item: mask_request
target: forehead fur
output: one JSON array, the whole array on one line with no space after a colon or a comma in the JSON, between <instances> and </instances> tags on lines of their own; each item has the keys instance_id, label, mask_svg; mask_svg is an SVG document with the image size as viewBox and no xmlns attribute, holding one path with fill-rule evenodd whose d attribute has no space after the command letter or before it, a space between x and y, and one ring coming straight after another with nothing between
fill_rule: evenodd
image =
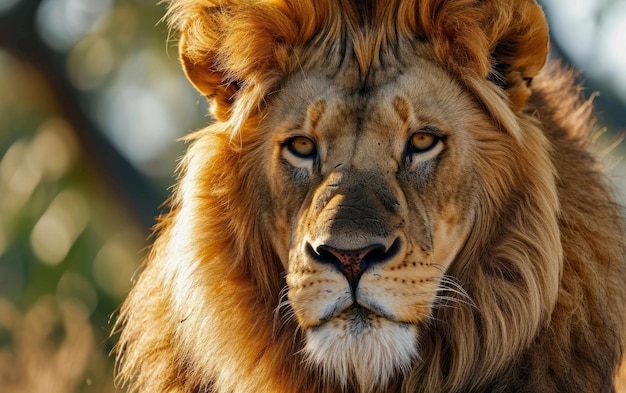
<instances>
[{"instance_id":1,"label":"forehead fur","mask_svg":"<svg viewBox=\"0 0 626 393\"><path fill-rule=\"evenodd\" d=\"M361 77L365 78L368 69L377 66L383 51L394 52L401 43L428 48L422 56L430 58L460 80L489 78L498 81L506 90L515 106L521 107L528 95L522 91L543 65L547 53L548 39L547 28L541 8L533 0L492 0L482 1L460 0L184 0L171 0L168 15L170 25L181 32L181 56L189 77L199 90L225 107L235 102L241 87L256 91L255 96L260 99L291 73L305 66L317 63L323 66L328 54L343 50L357 62Z\"/></svg>"}]
</instances>

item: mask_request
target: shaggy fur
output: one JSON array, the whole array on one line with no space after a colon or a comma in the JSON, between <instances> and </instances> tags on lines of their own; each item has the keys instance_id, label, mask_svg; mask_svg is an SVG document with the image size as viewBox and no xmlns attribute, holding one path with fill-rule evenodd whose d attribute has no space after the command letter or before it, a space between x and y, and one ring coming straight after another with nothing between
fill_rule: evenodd
<instances>
[{"instance_id":1,"label":"shaggy fur","mask_svg":"<svg viewBox=\"0 0 626 393\"><path fill-rule=\"evenodd\" d=\"M593 129L590 102L581 102L571 74L554 65L544 67L548 46L547 28L541 8L529 0L367 0L170 0L168 20L180 34L181 61L191 82L211 101L215 123L188 138L192 142L180 168L180 179L170 201L170 211L158 221L156 242L119 316L118 379L132 391L153 392L612 392L625 341L626 287L626 250L623 219L585 139ZM389 259L360 276L359 289L350 290L342 274L308 254L306 244L357 244L360 238L398 240L397 252L384 251ZM406 157L406 143L417 123L419 132L431 133L433 123L444 134L431 150ZM318 144L316 162L289 150L289 142L302 135ZM335 202L338 196L367 207L370 219Z\"/></svg>"}]
</instances>

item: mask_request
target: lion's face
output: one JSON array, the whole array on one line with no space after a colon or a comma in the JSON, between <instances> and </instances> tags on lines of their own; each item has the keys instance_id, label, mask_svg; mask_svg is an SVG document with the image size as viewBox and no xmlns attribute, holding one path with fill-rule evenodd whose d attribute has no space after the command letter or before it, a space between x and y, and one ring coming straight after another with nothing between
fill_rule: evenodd
<instances>
[{"instance_id":1,"label":"lion's face","mask_svg":"<svg viewBox=\"0 0 626 393\"><path fill-rule=\"evenodd\" d=\"M376 74L372 79L385 80L363 89L354 88L346 79L336 80L319 72L293 76L270 103L268 119L262 125L271 136L266 145L266 178L270 185L273 204L272 231L277 234L273 242L287 272L288 299L299 325L306 335L306 349L309 359L340 380L354 376L363 387L382 382L398 370L406 369L418 354L419 324L426 320L440 297L446 297L446 290L455 290L445 276L446 270L464 244L472 227L476 197L477 168L472 164L472 155L477 154L473 134L496 132L470 96L443 71L427 61L417 58L391 78Z\"/></svg>"}]
</instances>

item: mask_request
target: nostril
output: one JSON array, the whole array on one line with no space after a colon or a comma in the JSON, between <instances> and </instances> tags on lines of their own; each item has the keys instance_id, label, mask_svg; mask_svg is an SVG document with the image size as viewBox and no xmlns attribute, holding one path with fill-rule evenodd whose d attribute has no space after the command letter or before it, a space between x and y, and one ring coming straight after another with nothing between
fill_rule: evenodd
<instances>
[{"instance_id":1,"label":"nostril","mask_svg":"<svg viewBox=\"0 0 626 393\"><path fill-rule=\"evenodd\" d=\"M310 245L306 246L311 257L321 263L332 265L344 274L353 288L356 288L361 275L368 269L377 264L386 262L393 258L400 250L400 242L397 238L391 247L387 248L381 244L373 244L367 247L353 250L345 250L339 249L326 245L320 245L315 249Z\"/></svg>"},{"instance_id":2,"label":"nostril","mask_svg":"<svg viewBox=\"0 0 626 393\"><path fill-rule=\"evenodd\" d=\"M372 246L370 251L364 255L362 260L362 264L365 264L367 269L373 265L386 262L393 258L398 252L400 247L399 242L399 238L395 240L391 247L387 248L381 245L379 246Z\"/></svg>"},{"instance_id":3,"label":"nostril","mask_svg":"<svg viewBox=\"0 0 626 393\"><path fill-rule=\"evenodd\" d=\"M333 252L331 247L326 247L328 246L320 245L315 251L320 260L321 258L322 262L325 262L335 264L339 262L339 258L337 256L336 252Z\"/></svg>"}]
</instances>

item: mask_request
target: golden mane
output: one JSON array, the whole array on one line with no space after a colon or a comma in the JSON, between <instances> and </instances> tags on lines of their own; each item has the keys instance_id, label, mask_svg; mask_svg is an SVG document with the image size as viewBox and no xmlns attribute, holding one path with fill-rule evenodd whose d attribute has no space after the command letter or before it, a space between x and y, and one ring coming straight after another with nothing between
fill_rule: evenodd
<instances>
[{"instance_id":1,"label":"golden mane","mask_svg":"<svg viewBox=\"0 0 626 393\"><path fill-rule=\"evenodd\" d=\"M463 286L475 304L467 307L437 309L435 318L424 326L419 355L428 361L414 367L405 378L390 381L390 391L504 391L514 385L532 391L557 391L561 385L580 391L610 391L625 343L626 285L626 244L623 220L593 156L587 152L586 135L593 128L590 105L581 101L573 84L574 76L555 65L543 69L548 47L547 29L542 11L533 1L405 0L374 1L340 0L170 0L167 19L180 34L181 61L190 81L211 101L216 123L188 137L192 143L181 164L180 179L170 201L170 212L160 219L155 243L137 282L123 306L119 320L118 379L133 391L219 392L248 391L315 393L338 391L339 386L325 382L318 369L303 366L302 335L293 319L285 318L281 292L285 286L284 268L261 224L266 219L259 173L263 160L259 147L266 136L260 124L273 95L291 74L318 67L337 71L349 50L358 65L349 86L366 86L373 67L384 67L387 56L401 57L409 42L420 57L437 64L469 93L503 131L501 140L483 140L481 168L499 167L484 185L484 203L476 214L476 226L449 273ZM508 135L518 144L511 148Z\"/></svg>"},{"instance_id":2,"label":"golden mane","mask_svg":"<svg viewBox=\"0 0 626 393\"><path fill-rule=\"evenodd\" d=\"M365 78L370 67L379 60L381 51L392 51L400 40L417 38L431 43L432 49L422 55L434 60L463 80L483 80L488 77L502 81L516 110L521 108L530 93L528 82L538 74L545 60L548 48L548 36L541 9L530 1L511 1L505 6L494 0L477 3L469 0L443 1L392 0L387 2L338 0L287 2L172 0L167 17L171 26L181 32L181 57L189 78L201 92L215 100L215 117L224 121L234 112L240 117L248 117L258 109L263 100L287 75L303 67L326 62L325 54L344 49L343 43L349 41L359 65L361 78ZM241 110L230 108L234 102ZM234 98L239 89L239 101Z\"/></svg>"}]
</instances>

